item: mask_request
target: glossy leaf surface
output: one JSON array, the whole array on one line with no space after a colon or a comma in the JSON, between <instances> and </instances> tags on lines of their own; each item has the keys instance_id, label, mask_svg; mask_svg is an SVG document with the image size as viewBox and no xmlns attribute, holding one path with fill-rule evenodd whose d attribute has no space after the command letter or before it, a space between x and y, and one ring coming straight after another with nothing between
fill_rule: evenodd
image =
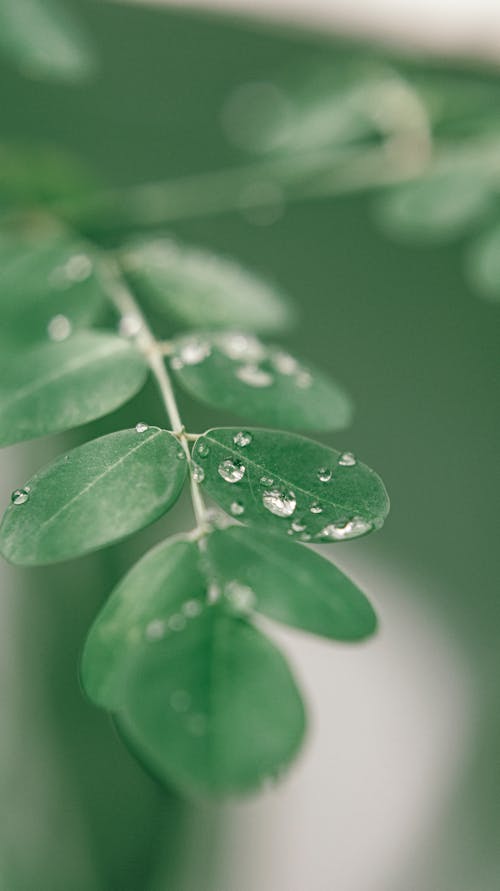
<instances>
[{"instance_id":1,"label":"glossy leaf surface","mask_svg":"<svg viewBox=\"0 0 500 891\"><path fill-rule=\"evenodd\" d=\"M180 494L187 473L187 462L176 438L166 431L152 426L145 431L129 430L116 432L84 444L58 459L33 477L6 511L0 530L0 551L10 562L26 565L43 564L76 557L118 540L150 523L166 512Z\"/></svg>"},{"instance_id":2,"label":"glossy leaf surface","mask_svg":"<svg viewBox=\"0 0 500 891\"><path fill-rule=\"evenodd\" d=\"M115 336L95 333L78 333L59 343L50 342L16 353L15 357L3 356L0 367L0 446L69 429L109 413L133 396L142 386L146 378L147 368L141 355L125 340Z\"/></svg>"},{"instance_id":3,"label":"glossy leaf surface","mask_svg":"<svg viewBox=\"0 0 500 891\"><path fill-rule=\"evenodd\" d=\"M376 627L376 616L368 600L355 584L329 561L307 548L260 531L239 526L233 526L212 533L207 540L208 557L226 599L236 607L255 609L276 620L328 638L349 641L359 640L373 633Z\"/></svg>"},{"instance_id":4,"label":"glossy leaf surface","mask_svg":"<svg viewBox=\"0 0 500 891\"><path fill-rule=\"evenodd\" d=\"M299 430L323 431L341 429L349 425L352 414L352 403L342 387L322 372L302 363L279 348L265 345L253 336L233 332L214 334L203 334L177 339L174 343L174 354L169 363L181 385L195 398L215 408L228 410L255 423Z\"/></svg>"},{"instance_id":5,"label":"glossy leaf surface","mask_svg":"<svg viewBox=\"0 0 500 891\"><path fill-rule=\"evenodd\" d=\"M80 80L87 77L94 69L94 59L89 42L83 28L70 12L64 3L57 0L2 0L0 7L0 51L12 61L22 72L35 78L67 81Z\"/></svg>"},{"instance_id":6,"label":"glossy leaf surface","mask_svg":"<svg viewBox=\"0 0 500 891\"><path fill-rule=\"evenodd\" d=\"M207 432L197 440L193 452L194 461L203 469L203 488L222 508L242 522L258 525L302 541L335 542L359 537L381 526L389 510L389 501L384 485L377 474L349 453L342 453L295 434L257 429L217 428Z\"/></svg>"},{"instance_id":7,"label":"glossy leaf surface","mask_svg":"<svg viewBox=\"0 0 500 891\"><path fill-rule=\"evenodd\" d=\"M83 684L88 696L97 704L112 709L120 709L124 703L126 680L135 663L136 653L142 647L163 638L175 637L177 627L183 628L191 616L198 615L205 606L207 589L206 578L199 563L198 545L179 535L162 543L150 551L131 569L114 590L98 616L87 638L82 660L81 675Z\"/></svg>"},{"instance_id":8,"label":"glossy leaf surface","mask_svg":"<svg viewBox=\"0 0 500 891\"><path fill-rule=\"evenodd\" d=\"M49 223L43 225L21 228L8 227L0 231L0 309L2 320L0 339L9 348L35 340L62 339L74 329L90 325L101 313L106 301L97 272L97 259L94 251L82 240Z\"/></svg>"},{"instance_id":9,"label":"glossy leaf surface","mask_svg":"<svg viewBox=\"0 0 500 891\"><path fill-rule=\"evenodd\" d=\"M243 268L236 261L216 255L206 250L188 247L167 238L132 242L123 255L124 266L133 282L155 308L166 313L182 325L193 328L230 328L235 326L258 331L281 330L292 322L294 314L288 301L278 288L269 284L257 274Z\"/></svg>"},{"instance_id":10,"label":"glossy leaf surface","mask_svg":"<svg viewBox=\"0 0 500 891\"><path fill-rule=\"evenodd\" d=\"M305 729L305 715L300 695L285 659L270 641L249 623L225 610L221 603L208 607L175 635L150 644L147 652L138 653L136 667L128 677L126 706L119 716L120 728L130 740L134 750L163 780L193 794L225 794L250 790L282 772L300 747Z\"/></svg>"}]
</instances>

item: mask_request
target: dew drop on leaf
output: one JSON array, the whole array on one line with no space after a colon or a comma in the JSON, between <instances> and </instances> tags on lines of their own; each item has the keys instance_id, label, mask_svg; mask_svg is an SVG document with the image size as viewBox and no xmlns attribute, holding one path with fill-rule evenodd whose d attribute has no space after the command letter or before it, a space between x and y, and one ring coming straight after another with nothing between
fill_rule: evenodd
<instances>
[{"instance_id":1,"label":"dew drop on leaf","mask_svg":"<svg viewBox=\"0 0 500 891\"><path fill-rule=\"evenodd\" d=\"M203 469L200 465L193 463L191 471L192 479L197 483L202 483L205 477L205 473Z\"/></svg>"},{"instance_id":2,"label":"dew drop on leaf","mask_svg":"<svg viewBox=\"0 0 500 891\"><path fill-rule=\"evenodd\" d=\"M232 607L239 613L247 613L252 609L255 602L255 595L253 591L250 587L241 584L235 580L226 584L224 591L225 596L229 601Z\"/></svg>"},{"instance_id":3,"label":"dew drop on leaf","mask_svg":"<svg viewBox=\"0 0 500 891\"><path fill-rule=\"evenodd\" d=\"M257 388L264 388L272 385L274 381L273 375L261 368L255 364L247 364L239 367L236 372L238 379L250 386Z\"/></svg>"},{"instance_id":4,"label":"dew drop on leaf","mask_svg":"<svg viewBox=\"0 0 500 891\"><path fill-rule=\"evenodd\" d=\"M288 354L282 351L276 351L271 356L271 361L277 371L285 375L292 375L299 371L299 364L295 358Z\"/></svg>"},{"instance_id":5,"label":"dew drop on leaf","mask_svg":"<svg viewBox=\"0 0 500 891\"><path fill-rule=\"evenodd\" d=\"M181 363L181 367L185 365L198 365L210 356L211 350L210 344L206 341L200 338L191 338L183 343L180 349L178 357Z\"/></svg>"},{"instance_id":6,"label":"dew drop on leaf","mask_svg":"<svg viewBox=\"0 0 500 891\"><path fill-rule=\"evenodd\" d=\"M342 466L354 466L357 460L355 456L352 452L343 452L338 461L338 464Z\"/></svg>"},{"instance_id":7,"label":"dew drop on leaf","mask_svg":"<svg viewBox=\"0 0 500 891\"><path fill-rule=\"evenodd\" d=\"M11 498L11 502L15 505L20 505L26 503L30 497L28 488L24 488L20 489L17 489L12 493Z\"/></svg>"},{"instance_id":8,"label":"dew drop on leaf","mask_svg":"<svg viewBox=\"0 0 500 891\"><path fill-rule=\"evenodd\" d=\"M318 502L314 502L310 505L310 509L309 507L311 513L316 514L322 513L323 509L320 503Z\"/></svg>"},{"instance_id":9,"label":"dew drop on leaf","mask_svg":"<svg viewBox=\"0 0 500 891\"><path fill-rule=\"evenodd\" d=\"M142 320L137 314L129 313L122 316L119 323L118 330L120 335L127 338L132 338L137 336L140 332L142 328Z\"/></svg>"},{"instance_id":10,"label":"dew drop on leaf","mask_svg":"<svg viewBox=\"0 0 500 891\"><path fill-rule=\"evenodd\" d=\"M255 337L250 335L239 333L230 333L221 338L219 345L221 350L230 358L234 360L258 361L265 356L265 350L263 344Z\"/></svg>"},{"instance_id":11,"label":"dew drop on leaf","mask_svg":"<svg viewBox=\"0 0 500 891\"><path fill-rule=\"evenodd\" d=\"M204 458L208 457L210 450L208 445L205 441L201 441L197 447L197 457Z\"/></svg>"},{"instance_id":12,"label":"dew drop on leaf","mask_svg":"<svg viewBox=\"0 0 500 891\"><path fill-rule=\"evenodd\" d=\"M187 618L193 618L199 615L202 611L203 607L202 603L198 600L193 599L185 602L182 607L182 611Z\"/></svg>"},{"instance_id":13,"label":"dew drop on leaf","mask_svg":"<svg viewBox=\"0 0 500 891\"><path fill-rule=\"evenodd\" d=\"M239 501L233 501L230 506L231 513L235 516L241 516L244 512L245 509L243 504Z\"/></svg>"},{"instance_id":14,"label":"dew drop on leaf","mask_svg":"<svg viewBox=\"0 0 500 891\"><path fill-rule=\"evenodd\" d=\"M330 468L322 467L318 470L317 475L318 479L322 482L329 482L332 477L332 472Z\"/></svg>"},{"instance_id":15,"label":"dew drop on leaf","mask_svg":"<svg viewBox=\"0 0 500 891\"><path fill-rule=\"evenodd\" d=\"M305 531L306 529L306 525L303 521L296 519L291 524L290 530L295 533L300 533Z\"/></svg>"},{"instance_id":16,"label":"dew drop on leaf","mask_svg":"<svg viewBox=\"0 0 500 891\"><path fill-rule=\"evenodd\" d=\"M245 471L245 466L238 462L234 462L229 459L227 459L219 464L218 469L219 474L226 482L233 483L239 482L243 478Z\"/></svg>"},{"instance_id":17,"label":"dew drop on leaf","mask_svg":"<svg viewBox=\"0 0 500 891\"><path fill-rule=\"evenodd\" d=\"M138 422L135 427L135 429L137 433L141 433L145 432L149 429L149 425L144 422Z\"/></svg>"},{"instance_id":18,"label":"dew drop on leaf","mask_svg":"<svg viewBox=\"0 0 500 891\"><path fill-rule=\"evenodd\" d=\"M159 640L163 638L165 634L165 621L158 619L153 620L147 625L145 633L146 637L149 641L154 641Z\"/></svg>"},{"instance_id":19,"label":"dew drop on leaf","mask_svg":"<svg viewBox=\"0 0 500 891\"><path fill-rule=\"evenodd\" d=\"M47 328L47 332L50 339L55 342L60 342L65 340L71 335L72 328L70 320L65 316L61 314L56 314L49 322Z\"/></svg>"},{"instance_id":20,"label":"dew drop on leaf","mask_svg":"<svg viewBox=\"0 0 500 891\"><path fill-rule=\"evenodd\" d=\"M272 489L263 493L262 499L264 507L273 514L279 517L288 517L292 515L296 508L296 499L293 492L286 493L277 489Z\"/></svg>"},{"instance_id":21,"label":"dew drop on leaf","mask_svg":"<svg viewBox=\"0 0 500 891\"><path fill-rule=\"evenodd\" d=\"M332 540L345 540L358 537L368 532L372 529L372 523L360 517L356 517L342 524L329 524L321 531L320 536L324 538L328 538Z\"/></svg>"},{"instance_id":22,"label":"dew drop on leaf","mask_svg":"<svg viewBox=\"0 0 500 891\"><path fill-rule=\"evenodd\" d=\"M252 442L252 436L249 432L243 431L239 431L233 438L234 444L240 447L245 447Z\"/></svg>"}]
</instances>

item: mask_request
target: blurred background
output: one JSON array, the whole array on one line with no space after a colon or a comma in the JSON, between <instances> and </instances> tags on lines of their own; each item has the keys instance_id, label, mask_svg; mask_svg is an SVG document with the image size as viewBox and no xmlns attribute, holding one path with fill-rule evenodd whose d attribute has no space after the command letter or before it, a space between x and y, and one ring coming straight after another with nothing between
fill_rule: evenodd
<instances>
[{"instance_id":1,"label":"blurred background","mask_svg":"<svg viewBox=\"0 0 500 891\"><path fill-rule=\"evenodd\" d=\"M244 802L189 803L157 785L125 750L107 716L85 703L76 673L87 628L115 582L149 545L190 522L188 503L129 542L84 559L44 570L0 568L1 809L0 885L8 891L395 891L493 891L500 885L500 706L497 681L500 608L496 567L499 319L500 268L483 245L499 225L500 11L490 2L411 5L380 0L352 6L344 2L217 2L129 3L67 2L92 58L84 77L55 75L48 55L22 62L9 50L0 61L1 142L0 199L6 216L24 190L31 195L37 168L56 205L67 211L66 165L78 171L77 219L83 231L108 245L138 228L170 232L187 242L227 254L279 284L297 302L301 324L286 339L290 348L322 365L347 385L357 405L353 428L324 442L354 451L381 474L392 498L392 512L382 534L330 549L332 558L371 594L381 618L381 633L363 646L338 646L294 632L275 632L290 656L309 705L311 732L299 761L281 782ZM6 449L0 457L2 500L52 456L93 436L145 420L161 420L153 386L117 413L70 434ZM189 429L206 429L215 417L184 398L181 405ZM436 159L438 177L417 193L394 186L393 180L428 181L429 156Z\"/></svg>"}]
</instances>

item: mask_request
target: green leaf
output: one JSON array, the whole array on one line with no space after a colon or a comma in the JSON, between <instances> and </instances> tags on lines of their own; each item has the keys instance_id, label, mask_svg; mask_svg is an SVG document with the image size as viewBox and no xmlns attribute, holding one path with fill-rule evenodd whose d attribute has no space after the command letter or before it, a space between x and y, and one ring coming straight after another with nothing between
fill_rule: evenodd
<instances>
[{"instance_id":1,"label":"green leaf","mask_svg":"<svg viewBox=\"0 0 500 891\"><path fill-rule=\"evenodd\" d=\"M208 431L197 440L193 450L193 459L201 467L202 484L208 494L227 512L245 523L258 525L302 541L323 542L342 541L364 535L381 526L389 510L389 500L384 485L376 473L353 457L352 453L342 453L295 434L257 429L217 428Z\"/></svg>"},{"instance_id":2,"label":"green leaf","mask_svg":"<svg viewBox=\"0 0 500 891\"><path fill-rule=\"evenodd\" d=\"M225 328L240 327L255 331L280 331L294 321L294 313L289 302L279 290L256 274L245 269L233 260L216 255L209 251L186 246L166 238L150 240L139 239L130 243L123 251L123 264L134 285L155 308L172 317L183 326L198 328Z\"/></svg>"},{"instance_id":3,"label":"green leaf","mask_svg":"<svg viewBox=\"0 0 500 891\"><path fill-rule=\"evenodd\" d=\"M175 340L170 364L178 380L191 396L213 407L230 411L261 424L301 430L327 431L341 429L350 423L353 405L343 389L326 375L313 368L310 364L304 365L277 347L264 345L253 336L234 332L193 335Z\"/></svg>"},{"instance_id":4,"label":"green leaf","mask_svg":"<svg viewBox=\"0 0 500 891\"><path fill-rule=\"evenodd\" d=\"M20 343L46 339L51 336L57 340L73 329L90 325L102 312L106 299L99 279L96 254L85 242L55 225L45 222L41 225L14 229L10 226L0 231L0 311L2 318L2 330L0 338L8 347L15 347Z\"/></svg>"},{"instance_id":5,"label":"green leaf","mask_svg":"<svg viewBox=\"0 0 500 891\"><path fill-rule=\"evenodd\" d=\"M60 148L38 143L31 144L13 143L0 143L0 212L5 213L20 208L31 208L62 201L80 199L87 194L102 189L102 184L78 158Z\"/></svg>"},{"instance_id":6,"label":"green leaf","mask_svg":"<svg viewBox=\"0 0 500 891\"><path fill-rule=\"evenodd\" d=\"M307 548L269 534L239 526L214 531L207 539L207 551L212 569L226 598L238 608L253 608L280 622L332 639L350 641L362 639L373 633L376 627L376 616L368 600L353 582L329 561Z\"/></svg>"},{"instance_id":7,"label":"green leaf","mask_svg":"<svg viewBox=\"0 0 500 891\"><path fill-rule=\"evenodd\" d=\"M23 73L36 78L52 80L77 81L87 78L94 71L95 63L90 44L82 26L73 16L64 4L54 0L2 0L0 7L0 51L12 61Z\"/></svg>"},{"instance_id":8,"label":"green leaf","mask_svg":"<svg viewBox=\"0 0 500 891\"><path fill-rule=\"evenodd\" d=\"M188 793L203 794L223 794L247 791L280 774L299 749L305 731L305 717L302 701L285 659L270 641L245 620L227 613L222 604L207 606L200 615L190 620L181 632L150 645L149 650L138 654L136 667L128 678L125 709L119 716L119 725L137 753L164 782L173 783Z\"/></svg>"},{"instance_id":9,"label":"green leaf","mask_svg":"<svg viewBox=\"0 0 500 891\"><path fill-rule=\"evenodd\" d=\"M438 171L432 174L392 188L378 203L377 214L382 226L393 236L399 239L413 239L433 242L437 239L448 240L459 235L485 216L492 206L494 198L489 175L483 171L460 167L455 169Z\"/></svg>"},{"instance_id":10,"label":"green leaf","mask_svg":"<svg viewBox=\"0 0 500 891\"><path fill-rule=\"evenodd\" d=\"M150 644L166 635L175 637L178 628L182 629L188 620L201 612L206 601L207 583L199 558L199 549L195 543L181 535L161 543L147 553L118 584L92 626L86 642L81 664L81 680L87 694L94 703L115 710L122 708L129 675L136 661L136 653L145 643Z\"/></svg>"},{"instance_id":11,"label":"green leaf","mask_svg":"<svg viewBox=\"0 0 500 891\"><path fill-rule=\"evenodd\" d=\"M497 226L481 236L471 248L467 257L467 270L469 279L472 285L479 294L488 300L496 302L500 301L500 226Z\"/></svg>"},{"instance_id":12,"label":"green leaf","mask_svg":"<svg viewBox=\"0 0 500 891\"><path fill-rule=\"evenodd\" d=\"M5 514L0 529L0 551L7 560L20 565L39 565L76 557L116 541L149 524L165 513L178 497L186 477L187 462L176 438L168 432L155 427L144 429L139 424L139 429L119 431L87 443L69 452L36 474L17 495Z\"/></svg>"},{"instance_id":13,"label":"green leaf","mask_svg":"<svg viewBox=\"0 0 500 891\"><path fill-rule=\"evenodd\" d=\"M114 410L130 398L143 386L147 373L145 361L138 351L122 338L106 334L81 332L60 343L50 342L17 353L15 357L3 356L0 368L0 445L5 446L17 442L72 428L102 416Z\"/></svg>"}]
</instances>

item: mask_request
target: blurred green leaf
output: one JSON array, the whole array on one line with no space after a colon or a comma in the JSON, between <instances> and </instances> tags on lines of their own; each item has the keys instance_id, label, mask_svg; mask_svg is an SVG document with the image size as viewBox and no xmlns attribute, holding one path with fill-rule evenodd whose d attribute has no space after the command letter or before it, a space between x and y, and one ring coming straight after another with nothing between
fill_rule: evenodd
<instances>
[{"instance_id":1,"label":"blurred green leaf","mask_svg":"<svg viewBox=\"0 0 500 891\"><path fill-rule=\"evenodd\" d=\"M44 221L34 225L4 227L0 232L0 310L2 321L0 340L7 348L35 340L46 340L48 336L56 340L75 328L88 326L98 318L107 302L99 278L95 250L78 237L65 231L57 225Z\"/></svg>"},{"instance_id":2,"label":"blurred green leaf","mask_svg":"<svg viewBox=\"0 0 500 891\"><path fill-rule=\"evenodd\" d=\"M352 414L352 403L344 390L324 373L300 362L279 348L265 345L251 335L231 332L215 334L202 334L176 339L170 364L178 380L191 396L215 408L228 410L258 423L294 429L323 431L341 429L349 424Z\"/></svg>"},{"instance_id":3,"label":"blurred green leaf","mask_svg":"<svg viewBox=\"0 0 500 891\"><path fill-rule=\"evenodd\" d=\"M349 453L342 453L295 434L257 429L241 431L236 428L216 428L208 431L197 440L193 450L193 459L201 466L204 490L227 512L245 523L259 525L303 541L324 542L342 541L364 535L381 526L389 510L389 500L384 486L377 474Z\"/></svg>"},{"instance_id":4,"label":"blurred green leaf","mask_svg":"<svg viewBox=\"0 0 500 891\"><path fill-rule=\"evenodd\" d=\"M171 316L183 326L198 328L222 328L241 327L257 331L281 330L293 321L294 314L289 302L279 290L256 274L245 269L233 260L216 255L209 251L185 246L167 238L132 241L123 251L123 264L133 284L156 309Z\"/></svg>"},{"instance_id":5,"label":"blurred green leaf","mask_svg":"<svg viewBox=\"0 0 500 891\"><path fill-rule=\"evenodd\" d=\"M486 299L496 302L500 301L500 224L485 233L470 247L467 257L467 269L469 280L476 291Z\"/></svg>"},{"instance_id":6,"label":"blurred green leaf","mask_svg":"<svg viewBox=\"0 0 500 891\"><path fill-rule=\"evenodd\" d=\"M152 642L167 634L175 636L175 630L170 630L169 623L175 628L183 627L188 618L200 613L206 600L207 582L199 562L199 551L196 544L180 535L162 543L147 553L124 577L110 596L94 623L87 638L82 658L81 677L85 692L94 703L116 711L123 706L128 676L135 663L137 650L146 642Z\"/></svg>"},{"instance_id":7,"label":"blurred green leaf","mask_svg":"<svg viewBox=\"0 0 500 891\"><path fill-rule=\"evenodd\" d=\"M63 3L58 0L2 0L0 7L0 51L15 64L22 73L37 79L69 81L79 81L88 77L95 69L95 62L90 43L82 27Z\"/></svg>"},{"instance_id":8,"label":"blurred green leaf","mask_svg":"<svg viewBox=\"0 0 500 891\"><path fill-rule=\"evenodd\" d=\"M425 241L445 240L454 238L482 219L493 206L494 196L488 172L458 168L439 171L391 188L387 194L378 199L376 207L377 216L382 226L395 238Z\"/></svg>"},{"instance_id":9,"label":"blurred green leaf","mask_svg":"<svg viewBox=\"0 0 500 891\"><path fill-rule=\"evenodd\" d=\"M189 620L184 629L150 645L138 654L136 666L128 678L125 710L118 715L119 725L135 751L160 778L192 794L224 794L247 791L280 774L299 749L305 730L304 708L292 675L284 658L269 640L249 623L225 610L222 603L207 606L198 616Z\"/></svg>"},{"instance_id":10,"label":"blurred green leaf","mask_svg":"<svg viewBox=\"0 0 500 891\"><path fill-rule=\"evenodd\" d=\"M59 147L36 144L32 145L4 143L0 145L0 213L19 208L31 208L63 200L79 198L102 187L100 182L80 160Z\"/></svg>"},{"instance_id":11,"label":"blurred green leaf","mask_svg":"<svg viewBox=\"0 0 500 891\"><path fill-rule=\"evenodd\" d=\"M155 427L144 430L140 424L139 429L116 432L87 443L69 452L36 474L18 494L6 512L0 527L0 551L5 558L14 563L24 565L39 565L77 557L122 538L152 522L168 510L178 497L186 477L187 462L176 438L168 432Z\"/></svg>"},{"instance_id":12,"label":"blurred green leaf","mask_svg":"<svg viewBox=\"0 0 500 891\"><path fill-rule=\"evenodd\" d=\"M211 566L226 597L237 608L254 608L276 620L328 638L340 640L359 640L373 633L376 627L376 616L368 600L355 584L330 562L307 548L265 533L239 526L214 531L207 539L207 551Z\"/></svg>"},{"instance_id":13,"label":"blurred green leaf","mask_svg":"<svg viewBox=\"0 0 500 891\"><path fill-rule=\"evenodd\" d=\"M121 337L100 333L80 332L61 342L50 342L38 345L28 350L19 350L14 357L3 355L0 366L0 445L5 446L16 442L70 429L111 412L133 396L144 384L147 374L147 367L141 354Z\"/></svg>"}]
</instances>

